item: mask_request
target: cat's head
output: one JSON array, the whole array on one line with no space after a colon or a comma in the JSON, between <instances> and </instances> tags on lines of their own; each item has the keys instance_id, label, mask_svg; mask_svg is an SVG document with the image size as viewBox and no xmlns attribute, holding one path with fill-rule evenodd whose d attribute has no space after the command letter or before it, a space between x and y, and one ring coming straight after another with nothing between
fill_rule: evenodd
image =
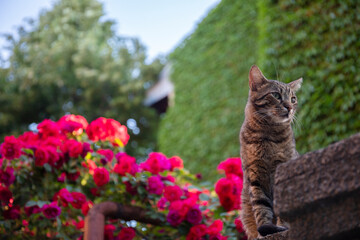
<instances>
[{"instance_id":1,"label":"cat's head","mask_svg":"<svg viewBox=\"0 0 360 240\"><path fill-rule=\"evenodd\" d=\"M249 75L249 82L250 90L249 97L250 103L254 106L255 112L259 119L265 120L272 123L285 123L293 121L297 106L297 98L295 93L301 86L302 82L302 78L294 81L287 84L274 80L270 80L266 79L260 70L257 66L253 65L250 70Z\"/></svg>"}]
</instances>

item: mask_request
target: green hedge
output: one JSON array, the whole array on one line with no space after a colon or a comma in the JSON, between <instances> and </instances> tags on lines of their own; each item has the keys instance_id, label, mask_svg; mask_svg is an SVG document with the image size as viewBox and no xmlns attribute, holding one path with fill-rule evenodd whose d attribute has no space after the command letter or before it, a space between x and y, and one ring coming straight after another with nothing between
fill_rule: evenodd
<instances>
[{"instance_id":1,"label":"green hedge","mask_svg":"<svg viewBox=\"0 0 360 240\"><path fill-rule=\"evenodd\" d=\"M298 124L295 124L295 132L298 150L303 153L320 148L360 131L360 63L358 59L360 51L360 5L357 0L319 1L300 1L284 0L274 3L262 0L260 12L266 12L265 14L270 20L266 30L267 37L264 42L266 50L259 58L264 60L264 72L276 77L276 70L285 82L304 76L304 84L298 95L300 108L298 112Z\"/></svg>"},{"instance_id":2,"label":"green hedge","mask_svg":"<svg viewBox=\"0 0 360 240\"><path fill-rule=\"evenodd\" d=\"M169 109L161 123L158 140L161 151L169 155L179 155L185 160L190 169L203 173L207 179L214 179L216 164L228 157L239 156L239 148L238 133L244 117L243 115L248 93L248 71L252 64L257 63L267 77L287 82L304 76L304 85L299 93L300 107L295 131L298 149L302 153L319 148L346 137L360 130L360 80L358 56L360 47L359 37L360 9L355 0L337 1L300 1L296 3L290 0L271 1L265 0L252 1L238 0L223 0L198 26L195 32L184 41L170 56L173 66L172 80L175 84L175 106Z\"/></svg>"},{"instance_id":3,"label":"green hedge","mask_svg":"<svg viewBox=\"0 0 360 240\"><path fill-rule=\"evenodd\" d=\"M186 165L193 171L201 172L207 180L215 177L217 164L226 158L239 156L239 143L238 136L240 127L244 117L243 114L248 92L247 74L250 66L256 62L256 43L257 39L256 20L256 6L247 1L237 1L223 0L198 26L195 32L189 37L169 56L173 64L173 71L171 78L175 85L175 106L169 109L161 123L158 140L161 151L168 155L179 155L186 161Z\"/></svg>"}]
</instances>

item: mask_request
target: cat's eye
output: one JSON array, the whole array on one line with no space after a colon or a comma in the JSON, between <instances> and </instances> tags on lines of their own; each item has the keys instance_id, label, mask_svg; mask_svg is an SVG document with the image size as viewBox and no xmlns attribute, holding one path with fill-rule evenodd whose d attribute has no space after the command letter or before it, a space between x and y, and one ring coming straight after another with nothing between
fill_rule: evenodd
<instances>
[{"instance_id":1,"label":"cat's eye","mask_svg":"<svg viewBox=\"0 0 360 240\"><path fill-rule=\"evenodd\" d=\"M275 92L271 94L278 100L281 100L281 95L279 93Z\"/></svg>"},{"instance_id":2,"label":"cat's eye","mask_svg":"<svg viewBox=\"0 0 360 240\"><path fill-rule=\"evenodd\" d=\"M291 103L295 103L296 102L296 98L294 97L291 98Z\"/></svg>"}]
</instances>

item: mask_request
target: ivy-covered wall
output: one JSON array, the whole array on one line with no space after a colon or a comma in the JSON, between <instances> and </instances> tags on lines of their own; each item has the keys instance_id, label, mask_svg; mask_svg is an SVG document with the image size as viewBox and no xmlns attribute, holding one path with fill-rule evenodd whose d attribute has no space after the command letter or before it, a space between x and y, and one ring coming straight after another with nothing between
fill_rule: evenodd
<instances>
[{"instance_id":1,"label":"ivy-covered wall","mask_svg":"<svg viewBox=\"0 0 360 240\"><path fill-rule=\"evenodd\" d=\"M304 84L298 95L300 108L294 126L298 150L302 153L322 147L360 131L360 67L358 59L360 51L360 9L356 0L332 1L299 1L283 0L276 1L262 0L253 1L239 0L223 0L198 26L195 32L184 41L170 56L173 66L171 78L175 85L175 106L169 109L161 123L158 140L161 151L170 156L175 155L181 156L192 171L199 171L208 179L214 179L216 165L225 158L239 156L239 144L238 135L244 116L243 115L248 93L248 72L252 64L257 64L267 77L287 82L303 76Z\"/></svg>"},{"instance_id":2,"label":"ivy-covered wall","mask_svg":"<svg viewBox=\"0 0 360 240\"><path fill-rule=\"evenodd\" d=\"M298 94L300 108L297 115L298 123L294 125L298 151L303 153L320 148L360 131L360 63L359 59L360 51L360 3L356 0L304 1L281 0L274 4L269 1L261 0L259 12L264 12L267 19L266 39L262 40L266 50L258 59L264 59L264 72L274 78L279 75L280 79L286 81L294 80L302 76L304 79L303 86Z\"/></svg>"},{"instance_id":3,"label":"ivy-covered wall","mask_svg":"<svg viewBox=\"0 0 360 240\"><path fill-rule=\"evenodd\" d=\"M175 106L169 109L161 123L158 140L161 151L168 155L178 155L182 157L190 170L200 172L208 179L215 177L217 164L229 157L239 157L239 145L238 134L244 117L243 114L248 92L247 74L250 66L256 62L256 43L257 39L256 20L256 6L249 1L243 1L223 0L198 26L195 32L184 41L171 55L173 70L171 78L175 85Z\"/></svg>"}]
</instances>

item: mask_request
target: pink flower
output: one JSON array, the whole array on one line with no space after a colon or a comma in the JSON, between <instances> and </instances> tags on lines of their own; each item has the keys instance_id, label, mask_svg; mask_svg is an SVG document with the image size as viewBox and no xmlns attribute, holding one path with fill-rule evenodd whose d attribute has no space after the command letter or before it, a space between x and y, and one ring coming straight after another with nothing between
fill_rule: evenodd
<instances>
[{"instance_id":1,"label":"pink flower","mask_svg":"<svg viewBox=\"0 0 360 240\"><path fill-rule=\"evenodd\" d=\"M7 136L4 138L4 142L0 145L0 154L4 157L9 160L12 160L21 156L21 144L19 140L18 140L13 136Z\"/></svg>"},{"instance_id":2,"label":"pink flower","mask_svg":"<svg viewBox=\"0 0 360 240\"><path fill-rule=\"evenodd\" d=\"M148 171L154 174L157 174L163 171L168 170L171 168L171 165L169 161L164 154L155 152L149 154L149 157L145 162L141 163L142 164L140 166L143 170Z\"/></svg>"},{"instance_id":3,"label":"pink flower","mask_svg":"<svg viewBox=\"0 0 360 240\"><path fill-rule=\"evenodd\" d=\"M95 169L94 172L93 178L96 185L100 187L108 183L109 181L109 172L104 168L100 167Z\"/></svg>"},{"instance_id":4,"label":"pink flower","mask_svg":"<svg viewBox=\"0 0 360 240\"><path fill-rule=\"evenodd\" d=\"M60 129L56 122L53 121L48 119L44 119L37 127L37 128L39 132L39 136L43 139L45 139L49 137L58 137L60 134Z\"/></svg>"},{"instance_id":5,"label":"pink flower","mask_svg":"<svg viewBox=\"0 0 360 240\"><path fill-rule=\"evenodd\" d=\"M174 157L169 158L169 160L171 164L171 169L169 170L173 171L175 168L182 169L183 169L183 161L180 157L176 156L172 156Z\"/></svg>"},{"instance_id":6,"label":"pink flower","mask_svg":"<svg viewBox=\"0 0 360 240\"><path fill-rule=\"evenodd\" d=\"M150 176L147 181L148 185L147 186L147 190L150 194L154 194L161 195L164 189L164 185L161 180L160 177L156 176Z\"/></svg>"},{"instance_id":7,"label":"pink flower","mask_svg":"<svg viewBox=\"0 0 360 240\"><path fill-rule=\"evenodd\" d=\"M83 193L77 192L72 192L71 195L73 197L73 201L71 203L72 206L77 209L81 209L83 204L86 202L86 197Z\"/></svg>"},{"instance_id":8,"label":"pink flower","mask_svg":"<svg viewBox=\"0 0 360 240\"><path fill-rule=\"evenodd\" d=\"M221 162L218 166L218 170L224 170L226 175L233 174L234 174L240 177L241 178L243 177L243 173L241 163L241 159L239 158L229 158L224 161Z\"/></svg>"},{"instance_id":9,"label":"pink flower","mask_svg":"<svg viewBox=\"0 0 360 240\"><path fill-rule=\"evenodd\" d=\"M175 185L173 186L166 186L164 192L164 197L171 202L178 200L180 200L180 199L183 194L183 192L179 186Z\"/></svg>"},{"instance_id":10,"label":"pink flower","mask_svg":"<svg viewBox=\"0 0 360 240\"><path fill-rule=\"evenodd\" d=\"M45 217L49 219L51 219L55 218L61 214L61 208L58 206L57 206L56 202L53 202L49 204L45 204L42 208L42 211Z\"/></svg>"},{"instance_id":11,"label":"pink flower","mask_svg":"<svg viewBox=\"0 0 360 240\"><path fill-rule=\"evenodd\" d=\"M189 210L186 216L186 220L190 223L194 225L199 224L202 220L202 216L201 212L199 208L200 207L196 205L189 209Z\"/></svg>"},{"instance_id":12,"label":"pink flower","mask_svg":"<svg viewBox=\"0 0 360 240\"><path fill-rule=\"evenodd\" d=\"M10 185L15 181L15 177L13 173L14 171L15 170L11 167L7 167L5 170L4 172L4 170L0 170L0 183L6 184L5 185L5 186L9 186Z\"/></svg>"},{"instance_id":13,"label":"pink flower","mask_svg":"<svg viewBox=\"0 0 360 240\"><path fill-rule=\"evenodd\" d=\"M129 227L128 227L121 229L121 230L118 236L118 239L125 240L133 240L131 239L135 238L136 234L135 230Z\"/></svg>"}]
</instances>

